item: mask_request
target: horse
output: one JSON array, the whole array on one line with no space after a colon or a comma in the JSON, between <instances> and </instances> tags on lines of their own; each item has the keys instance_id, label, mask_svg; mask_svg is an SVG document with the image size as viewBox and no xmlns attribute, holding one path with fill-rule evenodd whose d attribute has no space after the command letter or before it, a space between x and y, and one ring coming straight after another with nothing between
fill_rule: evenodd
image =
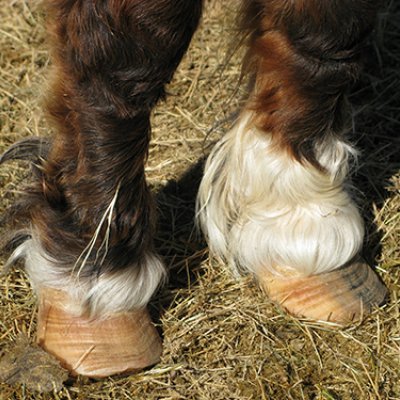
<instances>
[{"instance_id":1,"label":"horse","mask_svg":"<svg viewBox=\"0 0 400 400\"><path fill-rule=\"evenodd\" d=\"M150 116L157 103L167 95L165 90L187 49L201 18L203 0L45 0L52 66L45 108L56 134L50 139L28 139L14 145L2 155L0 162L21 158L31 158L34 179L19 201L15 218L30 222L10 241L17 245L6 265L23 258L30 281L38 296L38 343L74 374L99 377L139 370L157 363L162 351L162 343L147 310L147 305L157 289L166 279L166 269L154 246L155 208L146 180L144 167L151 137ZM347 91L360 75L364 45L374 25L379 2L369 0L242 0L238 12L241 21L239 31L246 48L242 71L248 82L246 99L233 126L215 146L207 160L197 199L197 217L212 254L221 258L237 274L253 274L269 297L295 316L344 323L355 321L385 302L386 288L361 256L364 233L363 221L354 200L348 176L357 152L347 137L350 116Z\"/></svg>"}]
</instances>

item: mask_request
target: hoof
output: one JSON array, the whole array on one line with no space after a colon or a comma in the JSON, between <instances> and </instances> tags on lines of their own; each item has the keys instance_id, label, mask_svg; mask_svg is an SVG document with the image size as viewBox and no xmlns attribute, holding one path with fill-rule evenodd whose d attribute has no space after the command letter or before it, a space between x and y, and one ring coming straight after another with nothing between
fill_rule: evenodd
<instances>
[{"instance_id":1,"label":"hoof","mask_svg":"<svg viewBox=\"0 0 400 400\"><path fill-rule=\"evenodd\" d=\"M294 316L339 323L349 323L360 319L371 312L373 308L382 305L385 301L387 294L387 289L370 267L366 263L357 262L338 269L331 272L303 277L283 277L270 274L259 277L260 283L270 298L278 303Z\"/></svg>"},{"instance_id":2,"label":"hoof","mask_svg":"<svg viewBox=\"0 0 400 400\"><path fill-rule=\"evenodd\" d=\"M41 292L39 302L37 340L39 345L59 359L62 365L74 375L82 375L97 378L118 374L132 373L154 364L159 361L162 350L162 344L158 333L154 326L146 309L116 314L103 319L95 319L83 316L77 316L67 312L65 305L70 303L67 293L49 288Z\"/></svg>"}]
</instances>

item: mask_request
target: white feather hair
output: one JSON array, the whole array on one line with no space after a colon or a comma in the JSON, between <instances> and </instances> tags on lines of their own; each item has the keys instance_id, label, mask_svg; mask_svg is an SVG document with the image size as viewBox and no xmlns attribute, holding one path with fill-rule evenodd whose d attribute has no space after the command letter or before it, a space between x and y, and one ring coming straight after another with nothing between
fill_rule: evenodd
<instances>
[{"instance_id":1,"label":"white feather hair","mask_svg":"<svg viewBox=\"0 0 400 400\"><path fill-rule=\"evenodd\" d=\"M355 150L348 144L338 139L332 139L316 149L318 161L326 170L322 171L306 162L302 163L273 145L272 138L268 133L259 131L252 123L252 112L244 111L234 126L213 149L207 161L197 200L197 215L199 223L208 241L211 252L229 263L236 273L248 270L256 275L266 271L277 274L311 275L334 270L343 265L357 255L362 246L364 231L363 221L353 200L345 188L350 159L355 155Z\"/></svg>"},{"instance_id":2,"label":"white feather hair","mask_svg":"<svg viewBox=\"0 0 400 400\"><path fill-rule=\"evenodd\" d=\"M8 261L7 266L13 263L18 259L24 259L27 274L34 290L40 295L41 289L50 288L56 289L66 292L72 300L68 306L68 312L78 315L88 313L93 317L103 318L121 312L144 308L148 303L155 292L166 279L166 269L159 257L153 254L148 254L145 260L139 265L133 265L122 270L112 273L87 276L78 276L72 273L68 273L58 265L56 261L46 254L34 232L32 237L21 244L14 252Z\"/></svg>"}]
</instances>

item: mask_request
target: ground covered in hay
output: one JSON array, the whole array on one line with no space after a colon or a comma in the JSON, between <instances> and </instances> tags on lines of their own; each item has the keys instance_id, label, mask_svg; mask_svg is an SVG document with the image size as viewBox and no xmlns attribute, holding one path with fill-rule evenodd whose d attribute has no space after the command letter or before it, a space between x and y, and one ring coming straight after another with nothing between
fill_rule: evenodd
<instances>
[{"instance_id":1,"label":"ground covered in hay","mask_svg":"<svg viewBox=\"0 0 400 400\"><path fill-rule=\"evenodd\" d=\"M235 0L208 0L202 24L185 59L169 89L170 97L154 112L154 132L147 169L148 178L157 198L160 218L157 246L169 266L171 278L151 305L151 310L164 336L163 360L153 368L130 377L118 377L96 381L80 378L46 394L35 392L30 385L12 384L12 379L0 370L0 399L213 399L318 399L333 400L400 399L400 253L399 249L400 217L400 138L400 0L388 1L388 8L381 13L375 38L369 46L370 55L362 82L353 90L354 118L354 139L362 151L354 180L360 192L360 203L367 220L368 236L364 251L390 289L390 298L386 306L355 326L343 328L293 319L269 301L250 278L234 279L223 264L209 258L206 246L196 231L193 221L195 196L200 179L203 160L213 144L226 131L239 104L240 53L230 41L236 35L234 18ZM36 3L23 0L0 0L0 152L22 137L50 134L40 107L48 61L42 19ZM0 279L0 355L23 336L34 341L36 300L22 269L18 267ZM6 210L16 196L27 173L26 164L14 163L0 168L1 211ZM2 227L1 238L8 229ZM3 254L1 265L7 260Z\"/></svg>"}]
</instances>

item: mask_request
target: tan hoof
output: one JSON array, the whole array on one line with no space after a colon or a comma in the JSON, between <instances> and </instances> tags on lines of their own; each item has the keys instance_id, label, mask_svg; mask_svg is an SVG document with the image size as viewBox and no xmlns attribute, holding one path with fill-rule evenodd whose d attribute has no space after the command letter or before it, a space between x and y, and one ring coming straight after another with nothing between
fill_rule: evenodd
<instances>
[{"instance_id":1,"label":"tan hoof","mask_svg":"<svg viewBox=\"0 0 400 400\"><path fill-rule=\"evenodd\" d=\"M104 377L116 374L134 372L155 364L159 361L162 350L162 344L158 333L154 326L146 309L122 313L103 319L93 319L83 316L76 316L67 312L65 306L70 300L65 292L49 289L45 289L40 295L39 304L37 338L38 344L61 361L62 365L76 375L83 375L91 377Z\"/></svg>"},{"instance_id":2,"label":"tan hoof","mask_svg":"<svg viewBox=\"0 0 400 400\"><path fill-rule=\"evenodd\" d=\"M270 298L278 303L290 313L298 317L341 323L348 323L359 319L371 312L373 308L384 303L387 293L387 289L368 265L361 262L357 262L331 272L304 277L282 277L269 274L259 277L260 283Z\"/></svg>"}]
</instances>

